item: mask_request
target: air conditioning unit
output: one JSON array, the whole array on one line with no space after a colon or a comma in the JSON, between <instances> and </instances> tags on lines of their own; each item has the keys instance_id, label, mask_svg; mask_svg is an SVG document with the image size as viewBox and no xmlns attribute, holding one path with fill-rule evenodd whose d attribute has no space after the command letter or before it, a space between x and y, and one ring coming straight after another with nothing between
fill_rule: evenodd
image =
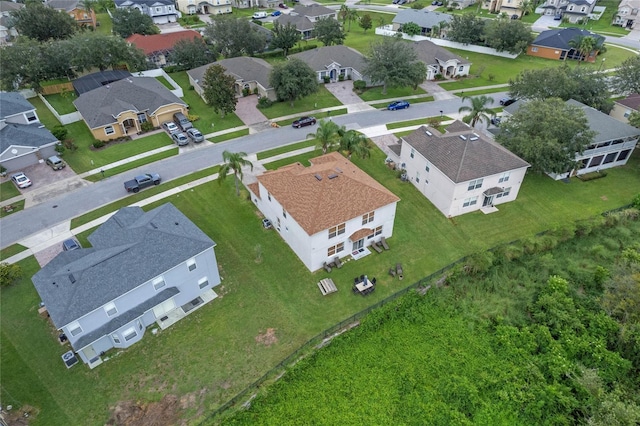
<instances>
[{"instance_id":1,"label":"air conditioning unit","mask_svg":"<svg viewBox=\"0 0 640 426\"><path fill-rule=\"evenodd\" d=\"M78 359L73 351L69 351L67 352L61 356L65 364L68 369L70 368L79 362Z\"/></svg>"}]
</instances>

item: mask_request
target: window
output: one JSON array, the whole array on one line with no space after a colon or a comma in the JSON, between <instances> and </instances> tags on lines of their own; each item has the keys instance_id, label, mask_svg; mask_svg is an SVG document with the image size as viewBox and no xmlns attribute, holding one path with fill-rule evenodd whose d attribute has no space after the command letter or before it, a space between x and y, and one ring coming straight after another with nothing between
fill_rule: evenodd
<instances>
[{"instance_id":1,"label":"window","mask_svg":"<svg viewBox=\"0 0 640 426\"><path fill-rule=\"evenodd\" d=\"M538 52L538 47L531 47L531 51L534 52Z\"/></svg>"},{"instance_id":2,"label":"window","mask_svg":"<svg viewBox=\"0 0 640 426\"><path fill-rule=\"evenodd\" d=\"M611 153L607 154L603 162L603 164L607 164L612 162L615 161L616 155L617 157L617 152L613 153Z\"/></svg>"},{"instance_id":3,"label":"window","mask_svg":"<svg viewBox=\"0 0 640 426\"><path fill-rule=\"evenodd\" d=\"M472 197L465 199L463 203L463 207L466 207L474 205L477 203L477 198L479 197L475 196L477 197Z\"/></svg>"},{"instance_id":4,"label":"window","mask_svg":"<svg viewBox=\"0 0 640 426\"><path fill-rule=\"evenodd\" d=\"M511 190L510 186L509 188L504 189L503 192L496 194L495 197L496 199L499 198L505 197L509 195Z\"/></svg>"},{"instance_id":5,"label":"window","mask_svg":"<svg viewBox=\"0 0 640 426\"><path fill-rule=\"evenodd\" d=\"M377 226L379 227L376 227L374 231L374 235L377 236L381 234L382 232L382 226Z\"/></svg>"},{"instance_id":6,"label":"window","mask_svg":"<svg viewBox=\"0 0 640 426\"><path fill-rule=\"evenodd\" d=\"M605 155L599 155L594 157L593 157L589 165L589 167L593 167L598 166L600 165L604 156Z\"/></svg>"},{"instance_id":7,"label":"window","mask_svg":"<svg viewBox=\"0 0 640 426\"><path fill-rule=\"evenodd\" d=\"M143 326L140 320L137 320L137 324L140 331L141 330L143 329Z\"/></svg>"},{"instance_id":8,"label":"window","mask_svg":"<svg viewBox=\"0 0 640 426\"><path fill-rule=\"evenodd\" d=\"M472 190L477 189L482 187L483 179L481 178L482 179L478 179L470 181L468 186L468 190Z\"/></svg>"},{"instance_id":9,"label":"window","mask_svg":"<svg viewBox=\"0 0 640 426\"><path fill-rule=\"evenodd\" d=\"M207 277L203 277L205 278L201 278L198 282L198 285L200 289L202 289L208 286L209 284Z\"/></svg>"},{"instance_id":10,"label":"window","mask_svg":"<svg viewBox=\"0 0 640 426\"><path fill-rule=\"evenodd\" d=\"M145 113L141 113L137 114L138 123L143 123L147 122L147 117Z\"/></svg>"},{"instance_id":11,"label":"window","mask_svg":"<svg viewBox=\"0 0 640 426\"><path fill-rule=\"evenodd\" d=\"M420 181L419 172L416 172L416 178L415 176L416 183L419 183Z\"/></svg>"},{"instance_id":12,"label":"window","mask_svg":"<svg viewBox=\"0 0 640 426\"><path fill-rule=\"evenodd\" d=\"M74 322L68 326L69 331L72 336L76 336L80 334L83 331L81 327L77 321L75 322Z\"/></svg>"},{"instance_id":13,"label":"window","mask_svg":"<svg viewBox=\"0 0 640 426\"><path fill-rule=\"evenodd\" d=\"M26 113L25 116L28 122L30 122L37 121L37 117L35 113L31 111Z\"/></svg>"},{"instance_id":14,"label":"window","mask_svg":"<svg viewBox=\"0 0 640 426\"><path fill-rule=\"evenodd\" d=\"M411 149L410 156L412 158L414 158L414 153L415 153L414 149Z\"/></svg>"},{"instance_id":15,"label":"window","mask_svg":"<svg viewBox=\"0 0 640 426\"><path fill-rule=\"evenodd\" d=\"M344 242L343 242L331 247L329 247L328 252L328 256L332 256L336 254L337 253L342 252L344 249Z\"/></svg>"},{"instance_id":16,"label":"window","mask_svg":"<svg viewBox=\"0 0 640 426\"><path fill-rule=\"evenodd\" d=\"M268 200L271 201L271 195L268 191Z\"/></svg>"},{"instance_id":17,"label":"window","mask_svg":"<svg viewBox=\"0 0 640 426\"><path fill-rule=\"evenodd\" d=\"M279 216L277 219L277 229L280 230L281 226L281 222Z\"/></svg>"},{"instance_id":18,"label":"window","mask_svg":"<svg viewBox=\"0 0 640 426\"><path fill-rule=\"evenodd\" d=\"M430 168L428 162L425 166L425 171L428 172L430 171Z\"/></svg>"},{"instance_id":19,"label":"window","mask_svg":"<svg viewBox=\"0 0 640 426\"><path fill-rule=\"evenodd\" d=\"M116 344L120 344L121 342L119 336L117 334L113 334L112 337L114 343Z\"/></svg>"},{"instance_id":20,"label":"window","mask_svg":"<svg viewBox=\"0 0 640 426\"><path fill-rule=\"evenodd\" d=\"M108 126L104 128L104 130L106 135L110 135L115 133L113 126Z\"/></svg>"},{"instance_id":21,"label":"window","mask_svg":"<svg viewBox=\"0 0 640 426\"><path fill-rule=\"evenodd\" d=\"M154 280L153 283L154 288L156 291L166 286L166 282L164 281L163 277L159 277Z\"/></svg>"},{"instance_id":22,"label":"window","mask_svg":"<svg viewBox=\"0 0 640 426\"><path fill-rule=\"evenodd\" d=\"M115 305L112 301L104 306L104 309L106 313L108 316L112 316L116 314L117 312L117 310Z\"/></svg>"},{"instance_id":23,"label":"window","mask_svg":"<svg viewBox=\"0 0 640 426\"><path fill-rule=\"evenodd\" d=\"M196 263L194 259L190 259L192 260L187 261L188 270L191 271L195 270L197 267Z\"/></svg>"},{"instance_id":24,"label":"window","mask_svg":"<svg viewBox=\"0 0 640 426\"><path fill-rule=\"evenodd\" d=\"M131 327L122 333L125 340L125 341L129 341L136 337L137 335L137 333L134 327Z\"/></svg>"},{"instance_id":25,"label":"window","mask_svg":"<svg viewBox=\"0 0 640 426\"><path fill-rule=\"evenodd\" d=\"M623 150L625 151L621 151L617 159L617 161L622 161L626 159L631 151L632 150Z\"/></svg>"},{"instance_id":26,"label":"window","mask_svg":"<svg viewBox=\"0 0 640 426\"><path fill-rule=\"evenodd\" d=\"M611 143L612 146L618 144L620 144L624 142L622 139L615 139L617 140L613 140Z\"/></svg>"},{"instance_id":27,"label":"window","mask_svg":"<svg viewBox=\"0 0 640 426\"><path fill-rule=\"evenodd\" d=\"M498 182L500 183L508 181L510 176L510 172L505 172L507 173L502 174Z\"/></svg>"},{"instance_id":28,"label":"window","mask_svg":"<svg viewBox=\"0 0 640 426\"><path fill-rule=\"evenodd\" d=\"M157 13L161 12L161 8L160 7L156 7L156 12L159 12Z\"/></svg>"},{"instance_id":29,"label":"window","mask_svg":"<svg viewBox=\"0 0 640 426\"><path fill-rule=\"evenodd\" d=\"M464 70L464 66L460 66L458 71L461 72L465 71Z\"/></svg>"},{"instance_id":30,"label":"window","mask_svg":"<svg viewBox=\"0 0 640 426\"><path fill-rule=\"evenodd\" d=\"M336 235L340 235L345 233L345 223L343 223L335 227L330 228L329 231L329 238L332 238L336 236Z\"/></svg>"},{"instance_id":31,"label":"window","mask_svg":"<svg viewBox=\"0 0 640 426\"><path fill-rule=\"evenodd\" d=\"M284 218L287 218L287 214L285 209L283 207L282 213Z\"/></svg>"},{"instance_id":32,"label":"window","mask_svg":"<svg viewBox=\"0 0 640 426\"><path fill-rule=\"evenodd\" d=\"M364 215L363 214L362 221L362 225L364 225L374 220L374 213L376 212L371 212Z\"/></svg>"}]
</instances>

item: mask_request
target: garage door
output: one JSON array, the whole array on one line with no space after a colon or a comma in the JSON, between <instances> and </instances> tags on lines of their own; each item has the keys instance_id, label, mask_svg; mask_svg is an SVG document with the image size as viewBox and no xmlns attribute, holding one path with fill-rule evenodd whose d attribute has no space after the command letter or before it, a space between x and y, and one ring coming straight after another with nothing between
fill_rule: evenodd
<instances>
[{"instance_id":1,"label":"garage door","mask_svg":"<svg viewBox=\"0 0 640 426\"><path fill-rule=\"evenodd\" d=\"M35 164L38 164L39 160L38 155L34 152L29 154L13 158L7 160L2 162L2 166L6 168L8 172L16 171L20 171L22 169Z\"/></svg>"},{"instance_id":2,"label":"garage door","mask_svg":"<svg viewBox=\"0 0 640 426\"><path fill-rule=\"evenodd\" d=\"M153 308L154 316L155 314L156 319L159 319L166 315L166 313L167 313L174 309L176 305L173 299L170 299Z\"/></svg>"},{"instance_id":3,"label":"garage door","mask_svg":"<svg viewBox=\"0 0 640 426\"><path fill-rule=\"evenodd\" d=\"M165 24L169 22L169 20L167 16L163 16L161 17L154 17L154 19L153 20L155 24Z\"/></svg>"}]
</instances>

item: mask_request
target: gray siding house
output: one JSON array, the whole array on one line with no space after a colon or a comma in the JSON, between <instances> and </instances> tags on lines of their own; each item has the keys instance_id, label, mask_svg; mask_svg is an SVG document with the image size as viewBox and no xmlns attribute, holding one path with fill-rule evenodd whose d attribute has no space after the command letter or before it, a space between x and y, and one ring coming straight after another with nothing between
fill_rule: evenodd
<instances>
[{"instance_id":1,"label":"gray siding house","mask_svg":"<svg viewBox=\"0 0 640 426\"><path fill-rule=\"evenodd\" d=\"M142 13L151 17L155 24L163 24L177 22L177 20L181 15L175 5L173 0L114 0L116 8L121 9L129 8L130 9L137 9Z\"/></svg>"},{"instance_id":2,"label":"gray siding house","mask_svg":"<svg viewBox=\"0 0 640 426\"><path fill-rule=\"evenodd\" d=\"M356 50L343 45L321 47L292 55L291 57L300 59L314 70L317 74L317 78L318 82L323 82L325 75L329 77L331 82L335 82L339 80L339 76L343 76L343 79L361 80L365 80L362 73L365 66L364 56Z\"/></svg>"},{"instance_id":3,"label":"gray siding house","mask_svg":"<svg viewBox=\"0 0 640 426\"><path fill-rule=\"evenodd\" d=\"M437 25L440 26L442 22L449 24L453 18L451 15L438 12L430 11L423 9L419 10L415 9L403 9L395 16L392 22L392 29L395 31L402 31L402 25L412 22L421 27L421 33L418 35L426 36L430 36L432 28ZM442 37L447 33L444 31L439 35Z\"/></svg>"},{"instance_id":4,"label":"gray siding house","mask_svg":"<svg viewBox=\"0 0 640 426\"><path fill-rule=\"evenodd\" d=\"M108 350L127 348L142 339L148 327L154 325L164 329L218 296L212 289L221 283L214 249L215 243L172 204L168 203L145 213L140 207L129 207L121 209L88 237L93 247L62 252L31 278L56 328L67 337L73 350L91 369L103 362L102 357Z\"/></svg>"},{"instance_id":5,"label":"gray siding house","mask_svg":"<svg viewBox=\"0 0 640 426\"><path fill-rule=\"evenodd\" d=\"M32 105L21 95L15 92L0 92L0 164L10 172L18 170L38 163L41 159L45 159L56 153L55 148L58 141L40 122L36 112L36 108Z\"/></svg>"}]
</instances>

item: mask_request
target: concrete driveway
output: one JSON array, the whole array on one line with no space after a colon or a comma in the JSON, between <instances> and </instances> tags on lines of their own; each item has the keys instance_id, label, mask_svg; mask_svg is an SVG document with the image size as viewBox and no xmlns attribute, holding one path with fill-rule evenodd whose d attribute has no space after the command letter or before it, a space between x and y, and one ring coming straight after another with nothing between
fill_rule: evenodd
<instances>
[{"instance_id":1,"label":"concrete driveway","mask_svg":"<svg viewBox=\"0 0 640 426\"><path fill-rule=\"evenodd\" d=\"M553 19L555 17L552 15L543 15L532 24L532 30L539 32L547 30L551 28L558 28L562 21L557 21Z\"/></svg>"}]
</instances>

